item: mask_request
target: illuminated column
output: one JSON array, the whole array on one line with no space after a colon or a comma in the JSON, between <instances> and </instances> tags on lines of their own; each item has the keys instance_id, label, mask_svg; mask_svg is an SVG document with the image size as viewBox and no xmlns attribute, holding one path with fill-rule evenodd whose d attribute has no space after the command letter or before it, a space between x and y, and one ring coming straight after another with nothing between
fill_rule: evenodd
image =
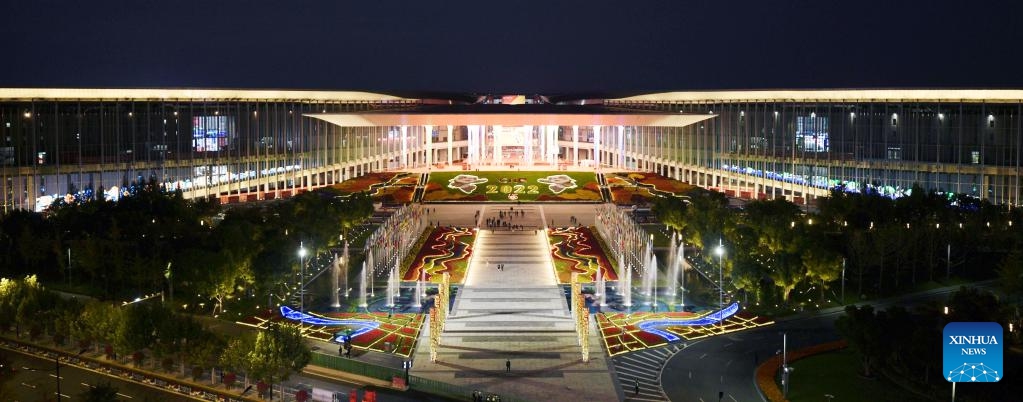
<instances>
[{"instance_id":1,"label":"illuminated column","mask_svg":"<svg viewBox=\"0 0 1023 402\"><path fill-rule=\"evenodd\" d=\"M557 157L559 149L556 141L557 129L558 126L547 126L546 138L548 142L547 145L547 161L553 165L557 163Z\"/></svg>"},{"instance_id":2,"label":"illuminated column","mask_svg":"<svg viewBox=\"0 0 1023 402\"><path fill-rule=\"evenodd\" d=\"M601 126L593 126L593 155L594 167L599 170L600 162L600 136Z\"/></svg>"},{"instance_id":3,"label":"illuminated column","mask_svg":"<svg viewBox=\"0 0 1023 402\"><path fill-rule=\"evenodd\" d=\"M424 126L425 134L424 132L426 145L425 154L425 162L428 167L432 166L434 158L433 152L434 154L433 143L432 138L433 126L429 125Z\"/></svg>"},{"instance_id":4,"label":"illuminated column","mask_svg":"<svg viewBox=\"0 0 1023 402\"><path fill-rule=\"evenodd\" d=\"M501 164L503 161L502 149L501 144L502 143L501 139L503 135L503 127L499 125L495 125L492 130L493 134L493 164Z\"/></svg>"},{"instance_id":5,"label":"illuminated column","mask_svg":"<svg viewBox=\"0 0 1023 402\"><path fill-rule=\"evenodd\" d=\"M579 128L577 124L572 127L573 131L573 138L572 136L573 144L573 165L578 167L579 147Z\"/></svg>"},{"instance_id":6,"label":"illuminated column","mask_svg":"<svg viewBox=\"0 0 1023 402\"><path fill-rule=\"evenodd\" d=\"M453 142L452 144L453 126L448 124L447 129L447 161L448 165L451 165L453 161L452 150Z\"/></svg>"},{"instance_id":7,"label":"illuminated column","mask_svg":"<svg viewBox=\"0 0 1023 402\"><path fill-rule=\"evenodd\" d=\"M407 137L408 127L404 125L400 127L401 143L401 167L403 168L408 166L408 148Z\"/></svg>"},{"instance_id":8,"label":"illuminated column","mask_svg":"<svg viewBox=\"0 0 1023 402\"><path fill-rule=\"evenodd\" d=\"M617 167L620 169L623 167L625 154L624 147L624 143L625 131L624 126L619 125L617 128L617 152L618 154L616 160Z\"/></svg>"},{"instance_id":9,"label":"illuminated column","mask_svg":"<svg viewBox=\"0 0 1023 402\"><path fill-rule=\"evenodd\" d=\"M468 133L467 142L468 146L467 153L467 158L469 163L472 164L476 163L477 148L475 144L476 144L478 132L478 126L472 125L467 126Z\"/></svg>"},{"instance_id":10,"label":"illuminated column","mask_svg":"<svg viewBox=\"0 0 1023 402\"><path fill-rule=\"evenodd\" d=\"M534 137L533 130L533 126L525 126L523 130L527 133L526 135L524 149L524 160L526 166L533 166L534 162L533 149ZM539 127L542 129L542 126Z\"/></svg>"}]
</instances>

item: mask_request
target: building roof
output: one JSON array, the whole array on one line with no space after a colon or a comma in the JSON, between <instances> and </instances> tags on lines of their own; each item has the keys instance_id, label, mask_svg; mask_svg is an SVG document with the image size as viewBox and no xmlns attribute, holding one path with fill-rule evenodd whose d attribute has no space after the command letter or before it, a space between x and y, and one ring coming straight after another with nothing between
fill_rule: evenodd
<instances>
[{"instance_id":1,"label":"building roof","mask_svg":"<svg viewBox=\"0 0 1023 402\"><path fill-rule=\"evenodd\" d=\"M1015 89L815 89L811 90L733 90L711 91L689 91L656 93L625 97L616 99L620 101L649 102L730 102L739 101L762 102L821 101L841 101L860 102L884 101L954 102L967 102L1012 103L1023 102L1023 90Z\"/></svg>"},{"instance_id":2,"label":"building roof","mask_svg":"<svg viewBox=\"0 0 1023 402\"><path fill-rule=\"evenodd\" d=\"M448 125L461 126L473 125L530 126L550 125L559 126L632 126L683 127L714 117L709 114L690 114L608 107L601 105L568 105L534 104L511 105L493 104L479 104L463 105L453 104L451 105L428 105L413 107L402 110L375 111L355 113L332 113L306 114L306 116L323 120L339 126L347 127L400 126L408 125L417 126L444 126Z\"/></svg>"}]
</instances>

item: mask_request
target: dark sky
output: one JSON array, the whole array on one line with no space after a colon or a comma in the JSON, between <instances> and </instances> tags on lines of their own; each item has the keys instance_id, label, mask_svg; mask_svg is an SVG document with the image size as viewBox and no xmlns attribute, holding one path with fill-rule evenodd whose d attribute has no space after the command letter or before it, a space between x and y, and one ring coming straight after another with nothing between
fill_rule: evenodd
<instances>
[{"instance_id":1,"label":"dark sky","mask_svg":"<svg viewBox=\"0 0 1023 402\"><path fill-rule=\"evenodd\" d=\"M1013 25L1023 17L1023 3L1016 1L769 1L538 1L412 1L275 0L89 1L3 0L0 5L0 87L189 87L365 90L387 92L536 93L620 93L705 89L892 87L1023 87L1023 28Z\"/></svg>"}]
</instances>

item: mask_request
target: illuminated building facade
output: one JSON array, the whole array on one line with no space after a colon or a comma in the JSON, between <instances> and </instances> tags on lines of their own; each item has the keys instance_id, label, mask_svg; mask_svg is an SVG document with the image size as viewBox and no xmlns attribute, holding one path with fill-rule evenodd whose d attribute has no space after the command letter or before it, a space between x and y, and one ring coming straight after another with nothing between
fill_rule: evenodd
<instances>
[{"instance_id":1,"label":"illuminated building facade","mask_svg":"<svg viewBox=\"0 0 1023 402\"><path fill-rule=\"evenodd\" d=\"M876 191L893 196L903 195L915 183L929 190L970 195L997 203L1019 204L1023 90L834 90L679 92L610 99L536 99L511 106L488 98L472 101L408 98L361 92L167 89L0 89L0 211L43 208L59 198L71 201L100 197L115 199L139 184L154 181L191 197L218 197L227 202L277 198L380 170L470 164L477 167L543 165L561 167L651 171L746 198L784 197L805 204L839 186L849 191Z\"/></svg>"}]
</instances>

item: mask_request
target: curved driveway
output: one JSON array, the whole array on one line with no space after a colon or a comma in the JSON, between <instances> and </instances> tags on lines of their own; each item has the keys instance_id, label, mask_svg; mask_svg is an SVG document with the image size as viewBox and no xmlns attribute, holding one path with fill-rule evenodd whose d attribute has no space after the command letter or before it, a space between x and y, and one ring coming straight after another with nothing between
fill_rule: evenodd
<instances>
[{"instance_id":1,"label":"curved driveway","mask_svg":"<svg viewBox=\"0 0 1023 402\"><path fill-rule=\"evenodd\" d=\"M793 350L839 339L833 323L844 312L844 308L839 307L808 315L802 315L781 319L774 325L747 331L709 338L693 342L670 358L663 369L661 378L663 390L672 402L718 402L719 392L723 392L722 401L734 402L759 401L763 400L754 383L756 364L781 351L782 347L782 332L788 333L789 350ZM907 306L946 299L948 294L958 289L958 285L862 304L871 304L877 309L883 309L893 305ZM986 281L972 285L981 288L989 287L994 281ZM792 381L800 381L797 374Z\"/></svg>"}]
</instances>

